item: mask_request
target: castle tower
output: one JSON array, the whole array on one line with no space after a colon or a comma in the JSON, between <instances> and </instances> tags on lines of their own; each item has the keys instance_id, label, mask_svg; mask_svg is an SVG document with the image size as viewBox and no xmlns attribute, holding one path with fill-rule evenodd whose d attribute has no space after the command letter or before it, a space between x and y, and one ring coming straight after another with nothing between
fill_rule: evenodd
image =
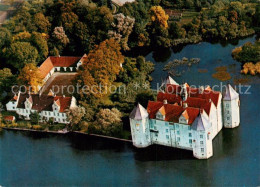
<instances>
[{"instance_id":1,"label":"castle tower","mask_svg":"<svg viewBox=\"0 0 260 187\"><path fill-rule=\"evenodd\" d=\"M129 116L130 120L131 133L132 135L133 145L139 148L143 148L148 146L151 145L150 131L149 128L149 116L146 109L141 105L139 103L133 110Z\"/></svg>"},{"instance_id":2,"label":"castle tower","mask_svg":"<svg viewBox=\"0 0 260 187\"><path fill-rule=\"evenodd\" d=\"M204 111L199 114L199 115L195 120L192 125L193 143L192 145L193 149L193 156L199 159L205 159L209 158L213 155L212 138L212 131L211 124L206 115Z\"/></svg>"},{"instance_id":3,"label":"castle tower","mask_svg":"<svg viewBox=\"0 0 260 187\"><path fill-rule=\"evenodd\" d=\"M223 99L223 119L224 127L227 128L234 128L240 125L240 105L239 94L233 89L231 85L228 85L226 91L225 95Z\"/></svg>"},{"instance_id":4,"label":"castle tower","mask_svg":"<svg viewBox=\"0 0 260 187\"><path fill-rule=\"evenodd\" d=\"M188 93L187 88L188 86L186 82L185 84L181 85L181 93L180 94L183 101L186 101L188 97Z\"/></svg>"}]
</instances>

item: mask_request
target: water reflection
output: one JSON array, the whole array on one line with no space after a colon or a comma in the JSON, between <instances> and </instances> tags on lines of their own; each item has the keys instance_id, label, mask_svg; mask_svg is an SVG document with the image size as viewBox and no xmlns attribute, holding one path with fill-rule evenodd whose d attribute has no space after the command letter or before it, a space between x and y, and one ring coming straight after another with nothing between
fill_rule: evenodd
<instances>
[{"instance_id":1,"label":"water reflection","mask_svg":"<svg viewBox=\"0 0 260 187\"><path fill-rule=\"evenodd\" d=\"M155 51L153 51L152 55L153 59L157 62L165 62L170 59L171 55L172 55L171 48L160 48L156 49Z\"/></svg>"}]
</instances>

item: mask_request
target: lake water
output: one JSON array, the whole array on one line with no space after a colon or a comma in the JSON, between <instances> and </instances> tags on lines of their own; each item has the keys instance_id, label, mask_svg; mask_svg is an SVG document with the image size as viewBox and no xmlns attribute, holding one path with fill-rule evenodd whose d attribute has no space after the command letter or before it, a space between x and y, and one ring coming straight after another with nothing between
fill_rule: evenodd
<instances>
[{"instance_id":1,"label":"lake water","mask_svg":"<svg viewBox=\"0 0 260 187\"><path fill-rule=\"evenodd\" d=\"M241 126L235 129L223 129L214 140L214 156L207 160L197 160L192 157L192 152L159 146L155 146L142 150L135 149L131 144L70 134L65 136L57 135L49 135L38 133L27 133L7 131L0 132L0 186L33 186L46 185L51 186L87 185L89 186L106 185L121 186L126 185L145 186L181 185L246 186L255 186L260 185L259 139L260 113L260 90L259 77L249 77L250 90L251 94L241 96ZM151 86L156 89L156 84L168 73L161 71L168 61L185 57L191 58L196 57L202 59L199 64L193 66L180 77L175 78L178 83L186 82L197 85L216 84L221 83L211 77L217 66L227 66L232 78L228 83L233 83L234 79L245 77L239 74L240 64L232 59L231 54L232 49L249 41L254 41L255 37L250 37L233 44L212 44L204 42L196 45L188 45L178 52L163 50L148 54L146 58L156 63L155 70L152 75L154 79ZM206 69L207 73L199 73L197 69Z\"/></svg>"}]
</instances>

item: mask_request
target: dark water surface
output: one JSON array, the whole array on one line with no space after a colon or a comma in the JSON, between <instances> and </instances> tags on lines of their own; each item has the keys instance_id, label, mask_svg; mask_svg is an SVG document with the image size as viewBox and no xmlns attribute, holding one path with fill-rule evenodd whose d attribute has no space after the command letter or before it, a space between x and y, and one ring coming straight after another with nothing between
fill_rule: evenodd
<instances>
[{"instance_id":1,"label":"dark water surface","mask_svg":"<svg viewBox=\"0 0 260 187\"><path fill-rule=\"evenodd\" d=\"M197 160L192 157L192 152L158 146L153 146L147 149L141 150L134 149L131 144L70 134L65 136L5 131L0 134L0 186L23 186L27 185L32 186L58 186L85 185L89 186L106 185L120 186L129 185L141 186L145 185L154 186L200 185L227 186L255 186L260 185L259 139L260 113L260 90L259 77L249 77L250 89L251 94L241 96L241 126L235 129L223 129L213 142L214 150L214 156L207 160ZM240 41L236 45L228 44L224 45L218 44L203 43L184 47L180 52L175 53L171 51L163 50L149 54L146 59L156 62L155 70L152 75L154 79L152 86L156 89L156 84L167 74L161 70L167 62L176 58L186 57L191 58L196 57L201 58L201 62L197 65L192 66L189 71L184 72L182 76L176 78L177 83L187 82L191 84L219 84L220 82L212 78L211 74L215 72L215 68L219 66L227 66L232 78L231 83L238 78L246 78L239 74L240 64L232 59L231 54L232 49L249 41L255 41L254 36ZM207 73L199 73L197 69L207 69Z\"/></svg>"}]
</instances>

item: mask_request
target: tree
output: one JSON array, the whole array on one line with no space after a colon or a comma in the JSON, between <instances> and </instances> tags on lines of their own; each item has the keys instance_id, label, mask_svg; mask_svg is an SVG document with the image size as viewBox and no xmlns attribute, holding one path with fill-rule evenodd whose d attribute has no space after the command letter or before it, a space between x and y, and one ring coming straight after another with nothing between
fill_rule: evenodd
<instances>
[{"instance_id":1,"label":"tree","mask_svg":"<svg viewBox=\"0 0 260 187\"><path fill-rule=\"evenodd\" d=\"M84 117L86 113L85 108L83 107L75 107L71 109L70 109L67 111L66 112L68 119L69 122L70 120L70 129L75 130L79 130L79 126L78 126L81 121Z\"/></svg>"},{"instance_id":2,"label":"tree","mask_svg":"<svg viewBox=\"0 0 260 187\"><path fill-rule=\"evenodd\" d=\"M45 16L43 13L39 12L40 13L36 13L33 18L34 22L34 23L38 29L39 32L44 33L48 33L49 30L51 25L49 21Z\"/></svg>"},{"instance_id":3,"label":"tree","mask_svg":"<svg viewBox=\"0 0 260 187\"><path fill-rule=\"evenodd\" d=\"M123 49L126 50L130 50L130 48L128 46L128 40L129 36L131 33L132 32L135 21L135 19L133 18L127 17L129 16L124 16L124 14L120 13L121 14L117 14L113 17L115 18L115 23L112 23L112 27L113 26L115 30L113 31L109 31L108 33L111 38L113 38L120 43L121 43Z\"/></svg>"},{"instance_id":4,"label":"tree","mask_svg":"<svg viewBox=\"0 0 260 187\"><path fill-rule=\"evenodd\" d=\"M66 13L62 13L61 18L63 24L66 31L69 31L71 33L73 30L73 28L75 24L78 20L78 16L75 13L71 12L64 12Z\"/></svg>"},{"instance_id":5,"label":"tree","mask_svg":"<svg viewBox=\"0 0 260 187\"><path fill-rule=\"evenodd\" d=\"M0 93L7 92L11 91L10 90L10 87L15 84L16 81L14 80L15 78L10 69L6 68L2 69L0 69Z\"/></svg>"},{"instance_id":6,"label":"tree","mask_svg":"<svg viewBox=\"0 0 260 187\"><path fill-rule=\"evenodd\" d=\"M139 103L144 107L146 108L148 104L148 101L154 101L155 99L154 94L150 91L152 90L147 90L142 92L141 92L136 95L136 98L135 103Z\"/></svg>"},{"instance_id":7,"label":"tree","mask_svg":"<svg viewBox=\"0 0 260 187\"><path fill-rule=\"evenodd\" d=\"M41 77L39 70L34 63L28 63L30 64L26 64L24 68L20 71L20 73L18 77L25 85L31 88L31 91L35 92L38 91L38 87L43 85L42 84L43 77Z\"/></svg>"},{"instance_id":8,"label":"tree","mask_svg":"<svg viewBox=\"0 0 260 187\"><path fill-rule=\"evenodd\" d=\"M35 113L31 113L29 116L31 120L32 123L40 125L39 124L39 122L41 118L40 114L37 112L33 112Z\"/></svg>"},{"instance_id":9,"label":"tree","mask_svg":"<svg viewBox=\"0 0 260 187\"><path fill-rule=\"evenodd\" d=\"M11 42L12 38L11 36L11 32L7 29L3 27L0 27L0 48L4 47L5 46L9 46Z\"/></svg>"},{"instance_id":10,"label":"tree","mask_svg":"<svg viewBox=\"0 0 260 187\"><path fill-rule=\"evenodd\" d=\"M110 109L112 110L108 109L102 109L98 112L96 118L97 116L96 125L98 125L99 126L102 133L106 135L115 135L119 133L122 129L121 119L122 115L120 111L118 109L114 108Z\"/></svg>"},{"instance_id":11,"label":"tree","mask_svg":"<svg viewBox=\"0 0 260 187\"><path fill-rule=\"evenodd\" d=\"M49 52L48 47L47 41L43 34L37 32L33 32L31 36L31 43L36 47L39 52L39 61L41 61L45 60L48 55Z\"/></svg>"},{"instance_id":12,"label":"tree","mask_svg":"<svg viewBox=\"0 0 260 187\"><path fill-rule=\"evenodd\" d=\"M36 48L32 46L29 42L14 42L16 43L12 43L10 47L4 49L4 53L8 63L12 65L16 68L19 69L23 68L25 64L31 63L35 63L37 58L38 58L38 52Z\"/></svg>"},{"instance_id":13,"label":"tree","mask_svg":"<svg viewBox=\"0 0 260 187\"><path fill-rule=\"evenodd\" d=\"M65 33L64 29L62 28L64 27L55 27L53 34L52 33L53 38L54 38L60 43L64 46L65 46L69 43L69 39Z\"/></svg>"},{"instance_id":14,"label":"tree","mask_svg":"<svg viewBox=\"0 0 260 187\"><path fill-rule=\"evenodd\" d=\"M167 28L168 28L168 22L169 16L165 13L164 9L160 6L153 6L152 8L151 6L150 12L150 16L152 23L155 23L155 25L160 27Z\"/></svg>"},{"instance_id":15,"label":"tree","mask_svg":"<svg viewBox=\"0 0 260 187\"><path fill-rule=\"evenodd\" d=\"M84 91L86 96L93 96L97 98L104 95L103 89L105 89L115 80L121 69L121 64L124 60L124 58L120 51L120 46L114 39L110 39L103 42L93 50L84 58L83 66L83 70L79 71L79 77L78 82L82 84L82 83L88 88L88 92ZM100 85L102 86L101 91L100 89Z\"/></svg>"},{"instance_id":16,"label":"tree","mask_svg":"<svg viewBox=\"0 0 260 187\"><path fill-rule=\"evenodd\" d=\"M17 34L13 36L13 41L29 42L31 37L31 34L29 32L25 31L24 32L20 32Z\"/></svg>"}]
</instances>

